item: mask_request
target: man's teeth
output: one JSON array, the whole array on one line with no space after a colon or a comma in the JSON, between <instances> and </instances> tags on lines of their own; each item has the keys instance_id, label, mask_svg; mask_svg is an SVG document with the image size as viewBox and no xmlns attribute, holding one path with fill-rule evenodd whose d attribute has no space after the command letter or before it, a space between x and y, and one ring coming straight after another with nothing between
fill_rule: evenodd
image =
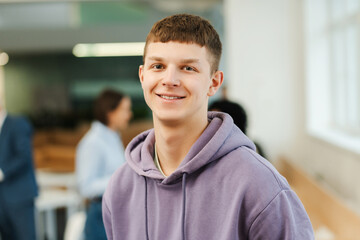
<instances>
[{"instance_id":1,"label":"man's teeth","mask_svg":"<svg viewBox=\"0 0 360 240\"><path fill-rule=\"evenodd\" d=\"M168 96L160 95L162 98L170 100L176 99L180 99L181 97L172 96Z\"/></svg>"}]
</instances>

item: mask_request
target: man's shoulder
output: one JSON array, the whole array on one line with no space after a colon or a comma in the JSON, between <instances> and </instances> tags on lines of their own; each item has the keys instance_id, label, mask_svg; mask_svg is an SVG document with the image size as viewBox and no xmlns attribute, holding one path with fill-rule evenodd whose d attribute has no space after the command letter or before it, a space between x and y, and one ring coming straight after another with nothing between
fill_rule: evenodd
<instances>
[{"instance_id":1,"label":"man's shoulder","mask_svg":"<svg viewBox=\"0 0 360 240\"><path fill-rule=\"evenodd\" d=\"M10 122L13 123L29 123L28 119L26 117L22 116L14 115L10 115L8 114L5 119L5 120Z\"/></svg>"},{"instance_id":2,"label":"man's shoulder","mask_svg":"<svg viewBox=\"0 0 360 240\"><path fill-rule=\"evenodd\" d=\"M131 196L131 192L134 190L134 186L136 186L139 184L143 184L143 180L139 178L143 178L142 177L133 171L127 163L125 163L119 167L113 174L106 189L106 194L109 199L115 199L117 200L126 198L130 196Z\"/></svg>"},{"instance_id":3,"label":"man's shoulder","mask_svg":"<svg viewBox=\"0 0 360 240\"><path fill-rule=\"evenodd\" d=\"M114 188L118 189L116 191L120 190L124 190L130 187L130 188L134 185L139 181L140 181L142 177L135 172L128 164L126 161L125 163L120 166L112 175L110 181L111 182L108 186L108 188Z\"/></svg>"},{"instance_id":4,"label":"man's shoulder","mask_svg":"<svg viewBox=\"0 0 360 240\"><path fill-rule=\"evenodd\" d=\"M279 173L273 165L254 151L246 147L240 147L225 156L216 164L218 169L213 172L214 178L221 179L225 194L228 194L227 197L238 198L246 205L246 209L242 209L249 212L253 210L256 214L251 217L254 217L258 214L282 192L287 192L291 189L285 178Z\"/></svg>"},{"instance_id":5,"label":"man's shoulder","mask_svg":"<svg viewBox=\"0 0 360 240\"><path fill-rule=\"evenodd\" d=\"M139 175L135 173L133 169L129 166L127 162L126 162L118 168L113 174L111 178L111 181L115 181L116 182L120 181L123 183L129 184L128 183L133 181L134 177L140 177Z\"/></svg>"},{"instance_id":6,"label":"man's shoulder","mask_svg":"<svg viewBox=\"0 0 360 240\"><path fill-rule=\"evenodd\" d=\"M236 149L225 156L219 161L219 166L225 174L229 174L229 178L233 181L238 181L247 182L249 186L257 185L268 186L272 186L273 190L277 191L290 188L286 180L269 161L266 160L253 150L244 146Z\"/></svg>"},{"instance_id":7,"label":"man's shoulder","mask_svg":"<svg viewBox=\"0 0 360 240\"><path fill-rule=\"evenodd\" d=\"M25 129L31 130L32 127L31 124L27 118L22 116L7 115L4 121L4 127L8 127L14 130L21 130L23 131Z\"/></svg>"}]
</instances>

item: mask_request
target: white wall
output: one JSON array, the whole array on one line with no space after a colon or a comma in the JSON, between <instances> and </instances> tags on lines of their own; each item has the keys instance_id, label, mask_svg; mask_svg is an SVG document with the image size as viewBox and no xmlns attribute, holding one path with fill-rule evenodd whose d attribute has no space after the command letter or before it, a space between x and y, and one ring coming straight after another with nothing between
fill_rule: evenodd
<instances>
[{"instance_id":1,"label":"white wall","mask_svg":"<svg viewBox=\"0 0 360 240\"><path fill-rule=\"evenodd\" d=\"M275 162L280 155L285 155L319 180L323 180L340 196L350 203L355 210L360 209L360 188L356 186L360 181L360 156L325 142L312 137L307 134L305 126L305 74L303 32L303 10L302 1L294 0L226 0L224 8L226 40L224 44L226 51L225 81L228 86L230 98L242 104L247 110L249 117L250 125L249 133L250 137L261 142L270 159Z\"/></svg>"},{"instance_id":2,"label":"white wall","mask_svg":"<svg viewBox=\"0 0 360 240\"><path fill-rule=\"evenodd\" d=\"M303 111L299 103L299 99L302 93L303 66L301 53L302 35L302 27L298 1L294 0L227 0L225 4L225 30L227 55L226 62L225 80L229 87L229 96L243 104L249 114L249 135L263 144L266 151L271 159L276 159L279 154L290 152L296 142L298 129Z\"/></svg>"}]
</instances>

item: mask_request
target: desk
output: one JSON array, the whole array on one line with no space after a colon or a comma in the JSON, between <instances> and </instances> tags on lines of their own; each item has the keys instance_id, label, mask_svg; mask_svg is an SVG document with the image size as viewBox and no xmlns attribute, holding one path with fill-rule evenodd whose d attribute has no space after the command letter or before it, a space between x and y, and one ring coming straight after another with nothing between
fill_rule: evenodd
<instances>
[{"instance_id":1,"label":"desk","mask_svg":"<svg viewBox=\"0 0 360 240\"><path fill-rule=\"evenodd\" d=\"M73 172L64 172L66 173L58 172L54 172L43 170L37 170L36 173L36 178L38 183L40 187L63 187L67 188L76 189L77 188L76 181L76 174Z\"/></svg>"},{"instance_id":2,"label":"desk","mask_svg":"<svg viewBox=\"0 0 360 240\"><path fill-rule=\"evenodd\" d=\"M59 208L65 208L67 218L77 211L83 206L81 197L76 190L76 178L74 173L57 173L45 172L38 170L36 173L37 180L40 188L39 195L35 201L36 209L37 236L38 240L46 239L51 240L57 240L57 233L56 210Z\"/></svg>"}]
</instances>

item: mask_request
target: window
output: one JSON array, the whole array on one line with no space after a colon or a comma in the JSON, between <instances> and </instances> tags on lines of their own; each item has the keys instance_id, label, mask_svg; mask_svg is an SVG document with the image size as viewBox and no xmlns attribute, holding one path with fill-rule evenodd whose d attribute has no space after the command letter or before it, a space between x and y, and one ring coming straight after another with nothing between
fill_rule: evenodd
<instances>
[{"instance_id":1,"label":"window","mask_svg":"<svg viewBox=\"0 0 360 240\"><path fill-rule=\"evenodd\" d=\"M306 0L304 9L305 13L304 21L305 19L306 73L307 113L307 125L310 133L329 141L360 153L360 38L360 0L320 0L318 1Z\"/></svg>"}]
</instances>

